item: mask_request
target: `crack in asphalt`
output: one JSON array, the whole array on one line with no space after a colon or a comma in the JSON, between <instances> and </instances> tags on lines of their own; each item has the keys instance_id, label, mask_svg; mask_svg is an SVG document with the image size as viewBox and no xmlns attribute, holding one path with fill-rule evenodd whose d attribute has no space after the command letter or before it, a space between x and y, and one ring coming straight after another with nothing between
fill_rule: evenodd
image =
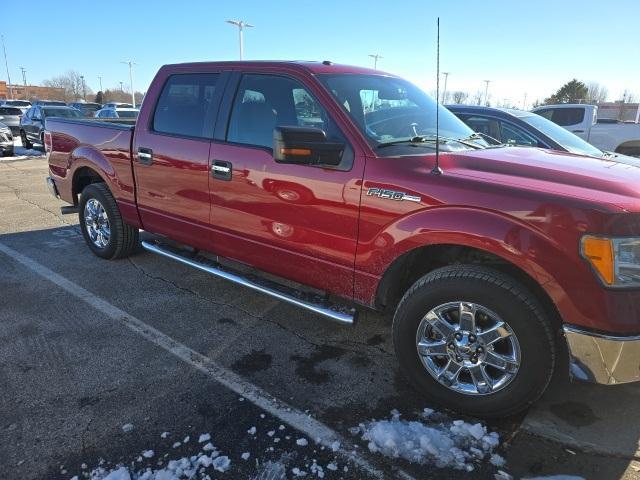
<instances>
[{"instance_id":1,"label":"crack in asphalt","mask_svg":"<svg viewBox=\"0 0 640 480\"><path fill-rule=\"evenodd\" d=\"M21 196L20 190L10 186L4 183L0 183L0 186L4 187L14 194L17 199L28 204L33 206L41 210L54 216L61 222L68 226L75 226L78 224L70 223L56 213L42 206L35 202L29 200Z\"/></svg>"}]
</instances>

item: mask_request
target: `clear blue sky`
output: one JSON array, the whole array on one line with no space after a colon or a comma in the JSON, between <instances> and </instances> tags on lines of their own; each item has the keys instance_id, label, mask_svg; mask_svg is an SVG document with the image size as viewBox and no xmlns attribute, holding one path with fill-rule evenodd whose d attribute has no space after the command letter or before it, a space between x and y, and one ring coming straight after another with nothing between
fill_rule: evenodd
<instances>
[{"instance_id":1,"label":"clear blue sky","mask_svg":"<svg viewBox=\"0 0 640 480\"><path fill-rule=\"evenodd\" d=\"M73 68L81 73L94 91L99 89L98 76L102 75L104 89L129 83L127 67L118 61L132 59L138 63L133 74L136 90L145 90L158 67L165 63L236 59L238 54L237 28L223 22L227 19L245 19L256 26L245 31L245 59L327 59L347 64L373 65L367 54L381 53L378 68L406 77L428 91L435 88L435 18L441 17L441 71L449 71L448 89L475 92L484 88L483 79L491 80L490 93L495 101L507 98L520 103L527 92L528 101L550 95L558 86L574 77L584 81L596 81L608 87L610 99L618 99L625 88L640 96L640 0L593 1L538 0L533 2L499 0L469 1L352 1L348 0L246 1L170 1L104 0L100 2L73 0L29 0L27 10L22 2L3 1L0 32L4 34L12 82L22 82L20 67L27 69L27 82L35 84ZM6 72L2 64L0 79L6 79Z\"/></svg>"}]
</instances>

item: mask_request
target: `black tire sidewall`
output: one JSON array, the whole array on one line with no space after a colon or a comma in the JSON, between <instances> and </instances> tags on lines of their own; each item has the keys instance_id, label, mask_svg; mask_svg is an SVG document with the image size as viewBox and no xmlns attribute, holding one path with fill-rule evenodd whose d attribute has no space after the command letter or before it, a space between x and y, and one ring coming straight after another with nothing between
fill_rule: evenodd
<instances>
[{"instance_id":1,"label":"black tire sidewall","mask_svg":"<svg viewBox=\"0 0 640 480\"><path fill-rule=\"evenodd\" d=\"M416 289L402 301L394 318L394 343L397 356L403 372L418 389L437 403L448 408L478 416L493 417L517 412L539 397L549 382L554 365L555 352L551 330L542 316L533 298L525 299L506 286L475 277L449 276L425 283L423 287ZM515 334L521 350L521 363L516 376L511 383L498 392L487 395L466 395L450 390L432 377L423 365L417 352L416 343L417 330L421 320L430 309L442 304L457 301L473 302L490 309L511 327Z\"/></svg>"},{"instance_id":2,"label":"black tire sidewall","mask_svg":"<svg viewBox=\"0 0 640 480\"><path fill-rule=\"evenodd\" d=\"M116 236L121 234L115 213L113 210L113 202L101 191L100 184L91 184L84 189L81 195L79 203L78 211L80 226L85 241L94 254L102 258L110 259L115 256L118 242ZM100 248L95 245L91 239L86 228L84 215L86 203L94 197L104 208L109 221L110 233L109 244L104 248Z\"/></svg>"}]
</instances>

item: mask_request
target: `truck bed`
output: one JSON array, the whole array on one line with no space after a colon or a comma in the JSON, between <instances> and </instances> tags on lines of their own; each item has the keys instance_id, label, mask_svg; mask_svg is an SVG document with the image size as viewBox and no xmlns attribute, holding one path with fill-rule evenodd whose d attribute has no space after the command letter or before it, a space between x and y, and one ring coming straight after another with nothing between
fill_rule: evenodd
<instances>
[{"instance_id":1,"label":"truck bed","mask_svg":"<svg viewBox=\"0 0 640 480\"><path fill-rule=\"evenodd\" d=\"M74 187L73 179L84 174L82 169L91 167L95 169L97 165L101 167L100 175L107 184L118 187L112 189L117 202L128 220L137 223L137 213L135 205L134 182L132 164L131 147L135 125L127 124L90 119L72 119L52 118L47 121L47 132L51 137L51 145L47 147L50 174L56 185L60 198L71 204L77 204L78 186Z\"/></svg>"}]
</instances>

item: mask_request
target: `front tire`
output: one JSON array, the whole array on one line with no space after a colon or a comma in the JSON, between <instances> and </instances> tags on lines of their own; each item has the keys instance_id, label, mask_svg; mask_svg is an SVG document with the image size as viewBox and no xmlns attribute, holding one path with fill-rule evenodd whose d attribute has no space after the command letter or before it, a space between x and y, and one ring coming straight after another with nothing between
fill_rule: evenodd
<instances>
[{"instance_id":1,"label":"front tire","mask_svg":"<svg viewBox=\"0 0 640 480\"><path fill-rule=\"evenodd\" d=\"M123 220L116 202L112 194L104 183L95 183L87 186L82 192L79 204L79 220L82 233L86 243L94 254L105 259L116 259L130 256L137 249L139 242L139 233L138 229L127 224Z\"/></svg>"},{"instance_id":2,"label":"front tire","mask_svg":"<svg viewBox=\"0 0 640 480\"><path fill-rule=\"evenodd\" d=\"M525 409L540 397L548 385L553 373L557 350L551 325L535 297L523 286L512 278L493 269L470 265L457 265L438 269L422 277L406 292L395 313L393 324L394 345L401 369L410 382L426 397L438 405L466 414L488 418L512 415Z\"/></svg>"}]
</instances>

